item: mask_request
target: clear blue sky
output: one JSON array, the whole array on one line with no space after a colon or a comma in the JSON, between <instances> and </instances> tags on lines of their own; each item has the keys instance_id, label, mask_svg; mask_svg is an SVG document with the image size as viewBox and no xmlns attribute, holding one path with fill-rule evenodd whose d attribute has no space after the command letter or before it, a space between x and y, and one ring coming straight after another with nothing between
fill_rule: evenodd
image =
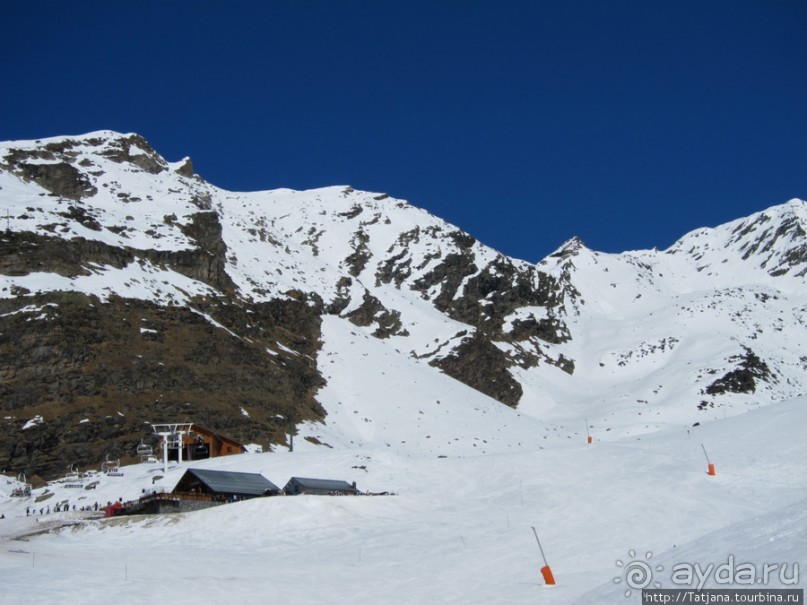
<instances>
[{"instance_id":1,"label":"clear blue sky","mask_svg":"<svg viewBox=\"0 0 807 605\"><path fill-rule=\"evenodd\" d=\"M516 257L536 262L576 234L594 249L609 252L667 246L690 229L712 226L807 194L807 6L803 0L711 0L401 1L96 1L4 2L0 27L4 68L0 93L0 139L29 139L107 129L141 133L171 162L190 154L198 173L215 185L234 190L317 187L342 183L403 198L463 228L488 245Z\"/></svg>"}]
</instances>

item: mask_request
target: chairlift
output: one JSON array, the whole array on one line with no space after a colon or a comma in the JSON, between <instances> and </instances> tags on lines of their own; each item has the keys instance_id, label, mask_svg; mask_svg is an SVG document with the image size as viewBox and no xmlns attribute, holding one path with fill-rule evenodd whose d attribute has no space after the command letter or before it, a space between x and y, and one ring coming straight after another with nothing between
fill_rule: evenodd
<instances>
[{"instance_id":1,"label":"chairlift","mask_svg":"<svg viewBox=\"0 0 807 605\"><path fill-rule=\"evenodd\" d=\"M12 490L11 497L30 497L32 489L32 485L28 483L26 477L24 473L20 473L17 478L20 485Z\"/></svg>"},{"instance_id":2,"label":"chairlift","mask_svg":"<svg viewBox=\"0 0 807 605\"><path fill-rule=\"evenodd\" d=\"M192 423L179 423L177 424L152 424L155 434L161 438L160 445L162 449L163 466L164 472L168 471L169 450L173 450L176 454L176 459L181 461L183 456L184 440L184 435L191 435Z\"/></svg>"},{"instance_id":3,"label":"chairlift","mask_svg":"<svg viewBox=\"0 0 807 605\"><path fill-rule=\"evenodd\" d=\"M136 453L140 458L148 457L153 455L153 449L151 445L146 444L141 440L140 444L136 447Z\"/></svg>"},{"instance_id":4,"label":"chairlift","mask_svg":"<svg viewBox=\"0 0 807 605\"><path fill-rule=\"evenodd\" d=\"M71 488L83 488L84 484L83 479L79 473L77 465L68 465L68 471L60 481L64 484L64 487Z\"/></svg>"},{"instance_id":5,"label":"chairlift","mask_svg":"<svg viewBox=\"0 0 807 605\"><path fill-rule=\"evenodd\" d=\"M112 460L109 459L108 453L104 462L102 462L101 469L107 476L122 476L122 473L119 472L120 464L120 459Z\"/></svg>"}]
</instances>

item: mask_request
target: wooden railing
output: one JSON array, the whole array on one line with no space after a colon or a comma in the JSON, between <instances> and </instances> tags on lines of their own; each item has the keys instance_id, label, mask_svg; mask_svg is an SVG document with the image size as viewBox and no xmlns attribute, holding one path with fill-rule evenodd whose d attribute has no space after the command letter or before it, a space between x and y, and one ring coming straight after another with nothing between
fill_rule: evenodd
<instances>
[{"instance_id":1,"label":"wooden railing","mask_svg":"<svg viewBox=\"0 0 807 605\"><path fill-rule=\"evenodd\" d=\"M165 492L157 492L141 497L139 500L140 503L146 503L152 501L175 501L179 500L196 501L213 501L213 495L209 494L201 493L175 492L171 493Z\"/></svg>"}]
</instances>

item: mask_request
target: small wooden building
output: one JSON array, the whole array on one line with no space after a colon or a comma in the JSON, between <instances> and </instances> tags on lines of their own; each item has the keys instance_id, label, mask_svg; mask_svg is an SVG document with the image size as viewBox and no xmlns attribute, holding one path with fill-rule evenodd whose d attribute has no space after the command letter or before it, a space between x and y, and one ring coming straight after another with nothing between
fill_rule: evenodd
<instances>
[{"instance_id":1,"label":"small wooden building","mask_svg":"<svg viewBox=\"0 0 807 605\"><path fill-rule=\"evenodd\" d=\"M172 492L174 494L187 494L210 495L214 500L225 501L236 499L241 500L258 497L277 495L282 491L270 481L258 473L250 473L201 469L188 469L179 481Z\"/></svg>"},{"instance_id":2,"label":"small wooden building","mask_svg":"<svg viewBox=\"0 0 807 605\"><path fill-rule=\"evenodd\" d=\"M345 481L296 477L292 477L285 486L283 490L285 494L290 495L312 494L317 495L357 495L361 493L356 488L356 483L351 484Z\"/></svg>"},{"instance_id":3,"label":"small wooden building","mask_svg":"<svg viewBox=\"0 0 807 605\"><path fill-rule=\"evenodd\" d=\"M182 460L198 460L223 456L245 453L247 448L236 441L197 424L192 424L190 433L180 435L182 446ZM180 440L175 440L173 445L169 446L169 460L175 460L179 459L176 445Z\"/></svg>"}]
</instances>

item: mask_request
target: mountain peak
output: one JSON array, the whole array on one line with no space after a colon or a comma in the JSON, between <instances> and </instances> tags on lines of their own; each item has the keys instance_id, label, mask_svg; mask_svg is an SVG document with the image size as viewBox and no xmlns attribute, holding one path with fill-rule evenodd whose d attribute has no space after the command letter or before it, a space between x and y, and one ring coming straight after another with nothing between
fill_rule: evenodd
<instances>
[{"instance_id":1,"label":"mountain peak","mask_svg":"<svg viewBox=\"0 0 807 605\"><path fill-rule=\"evenodd\" d=\"M119 180L128 172L144 172L155 175L172 170L183 177L194 177L192 161L186 157L180 162L170 164L152 148L146 139L135 133L124 134L108 130L101 130L77 136L66 136L24 141L12 141L0 143L0 167L28 183L34 183L53 195L77 202L94 196L105 187L108 192L119 187ZM121 171L114 164L127 166L120 175L107 182L108 178L103 176L116 174Z\"/></svg>"},{"instance_id":2,"label":"mountain peak","mask_svg":"<svg viewBox=\"0 0 807 605\"><path fill-rule=\"evenodd\" d=\"M720 264L742 262L744 279L755 279L754 274L765 281L772 277L788 276L798 278L798 287L803 287L803 278L807 273L807 202L794 198L787 202L713 228L701 228L688 233L667 250L667 254L684 254L696 262L699 271L703 271L708 267L715 268Z\"/></svg>"},{"instance_id":3,"label":"mountain peak","mask_svg":"<svg viewBox=\"0 0 807 605\"><path fill-rule=\"evenodd\" d=\"M584 250L589 250L581 238L577 236L573 236L559 247L556 251L550 254L549 257L556 258L565 259L572 256L576 256Z\"/></svg>"}]
</instances>

